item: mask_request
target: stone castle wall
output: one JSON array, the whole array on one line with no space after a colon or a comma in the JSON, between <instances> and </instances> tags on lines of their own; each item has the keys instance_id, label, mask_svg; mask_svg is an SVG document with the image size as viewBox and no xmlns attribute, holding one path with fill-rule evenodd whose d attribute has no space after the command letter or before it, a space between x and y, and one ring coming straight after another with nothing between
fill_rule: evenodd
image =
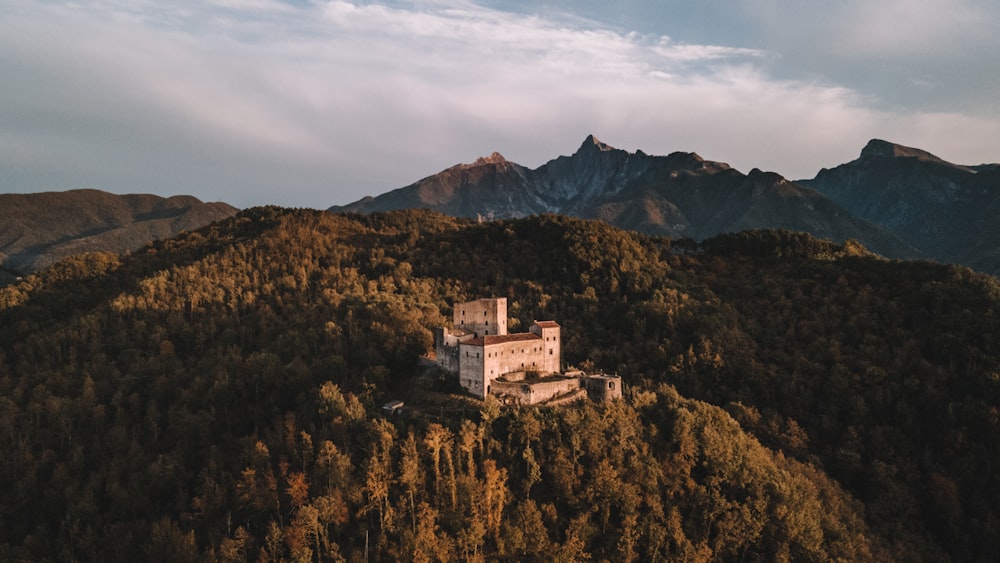
<instances>
[{"instance_id":1,"label":"stone castle wall","mask_svg":"<svg viewBox=\"0 0 1000 563\"><path fill-rule=\"evenodd\" d=\"M460 384L472 393L482 398L490 392L490 387L493 380L509 372L521 370L537 371L541 368L544 351L543 342L539 336L530 333L496 336L488 336L466 342L460 343L458 357Z\"/></svg>"},{"instance_id":2,"label":"stone castle wall","mask_svg":"<svg viewBox=\"0 0 1000 563\"><path fill-rule=\"evenodd\" d=\"M518 381L493 381L491 388L491 393L499 397L506 402L513 404L530 405L546 402L556 397L569 394L581 388L581 382L579 378L568 378L558 376L532 382Z\"/></svg>"}]
</instances>

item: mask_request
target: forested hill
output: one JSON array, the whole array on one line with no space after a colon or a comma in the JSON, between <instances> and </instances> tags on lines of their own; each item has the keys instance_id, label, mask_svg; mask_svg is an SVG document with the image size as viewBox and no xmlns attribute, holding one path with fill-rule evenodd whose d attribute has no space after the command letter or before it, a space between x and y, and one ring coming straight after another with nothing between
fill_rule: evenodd
<instances>
[{"instance_id":1,"label":"forested hill","mask_svg":"<svg viewBox=\"0 0 1000 563\"><path fill-rule=\"evenodd\" d=\"M838 245L776 230L712 238L699 246L617 230L602 223L548 216L479 224L419 210L362 216L257 207L208 228L156 243L123 259L106 253L76 257L0 290L0 521L0 560L130 561L365 560L397 560L994 561L1000 529L997 432L1000 425L1000 283L965 268L878 259L853 242ZM551 409L505 408L464 397L434 371L418 368L418 357L432 349L431 327L443 325L455 302L485 296L507 296L512 331L538 318L556 318L564 329L564 359L580 368L618 371L627 385L625 400L609 405L581 404ZM413 408L392 420L380 416L378 406L397 397Z\"/></svg>"},{"instance_id":2,"label":"forested hill","mask_svg":"<svg viewBox=\"0 0 1000 563\"><path fill-rule=\"evenodd\" d=\"M173 237L182 231L195 229L234 215L238 210L224 203L217 202L207 203L190 196L174 196L166 198L150 194L136 194L120 195L92 189L24 194L0 194L0 284L5 284L20 275L34 272L64 258L86 252L102 251L122 253L142 248L148 241Z\"/></svg>"}]
</instances>

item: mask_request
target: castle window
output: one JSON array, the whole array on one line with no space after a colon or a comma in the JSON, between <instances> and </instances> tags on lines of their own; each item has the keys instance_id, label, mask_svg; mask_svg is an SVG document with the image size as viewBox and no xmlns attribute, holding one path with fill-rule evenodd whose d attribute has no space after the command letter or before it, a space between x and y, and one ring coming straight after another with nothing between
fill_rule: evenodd
<instances>
[{"instance_id":1,"label":"castle window","mask_svg":"<svg viewBox=\"0 0 1000 563\"><path fill-rule=\"evenodd\" d=\"M613 390L614 388L614 382L609 382L609 386L608 388Z\"/></svg>"}]
</instances>

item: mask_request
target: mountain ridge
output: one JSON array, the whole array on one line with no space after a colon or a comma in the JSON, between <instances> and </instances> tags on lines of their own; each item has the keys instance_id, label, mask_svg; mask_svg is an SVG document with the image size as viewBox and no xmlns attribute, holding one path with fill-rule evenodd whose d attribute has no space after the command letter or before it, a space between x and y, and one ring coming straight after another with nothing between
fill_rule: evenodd
<instances>
[{"instance_id":1,"label":"mountain ridge","mask_svg":"<svg viewBox=\"0 0 1000 563\"><path fill-rule=\"evenodd\" d=\"M669 237L703 239L722 233L754 228L806 229L814 235L842 241L853 237L878 252L895 257L916 257L920 254L906 242L868 222L856 218L815 191L776 175L755 169L746 175L724 163L705 160L698 153L677 151L662 157L615 148L590 134L571 156L559 156L533 169L495 158L481 158L470 164L457 165L396 190L345 205L330 207L331 212L374 212L417 207L428 208L459 217L514 218L543 213L554 213L606 221L618 227Z\"/></svg>"},{"instance_id":2,"label":"mountain ridge","mask_svg":"<svg viewBox=\"0 0 1000 563\"><path fill-rule=\"evenodd\" d=\"M869 142L856 159L830 169L823 169L813 179L798 181L822 193L855 215L879 225L890 232L906 240L928 257L939 261L962 264L993 275L1000 275L1000 229L996 225L995 218L1000 211L1000 164L962 165L949 162L926 151L875 139Z\"/></svg>"},{"instance_id":3,"label":"mountain ridge","mask_svg":"<svg viewBox=\"0 0 1000 563\"><path fill-rule=\"evenodd\" d=\"M880 139L871 139L862 150L859 159L872 158L913 158L919 160L956 166L927 151L920 149L903 145Z\"/></svg>"}]
</instances>

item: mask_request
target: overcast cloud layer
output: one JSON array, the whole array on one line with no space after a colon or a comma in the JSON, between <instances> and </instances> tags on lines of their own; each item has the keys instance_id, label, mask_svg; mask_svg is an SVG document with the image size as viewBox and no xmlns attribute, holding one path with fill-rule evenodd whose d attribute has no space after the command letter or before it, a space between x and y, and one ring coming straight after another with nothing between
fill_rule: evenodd
<instances>
[{"instance_id":1,"label":"overcast cloud layer","mask_svg":"<svg viewBox=\"0 0 1000 563\"><path fill-rule=\"evenodd\" d=\"M234 0L161 2L129 0L84 3L28 0L0 7L0 192L29 192L91 187L121 193L190 194L243 207L268 203L323 208L394 189L452 165L497 151L529 168L573 151L589 132L615 147L657 154L689 150L746 171L755 166L798 179L854 158L868 139L877 137L927 150L964 165L1000 160L1000 10L992 0L909 0L820 2L783 0L619 0L493 1L440 0L401 2Z\"/></svg>"}]
</instances>

